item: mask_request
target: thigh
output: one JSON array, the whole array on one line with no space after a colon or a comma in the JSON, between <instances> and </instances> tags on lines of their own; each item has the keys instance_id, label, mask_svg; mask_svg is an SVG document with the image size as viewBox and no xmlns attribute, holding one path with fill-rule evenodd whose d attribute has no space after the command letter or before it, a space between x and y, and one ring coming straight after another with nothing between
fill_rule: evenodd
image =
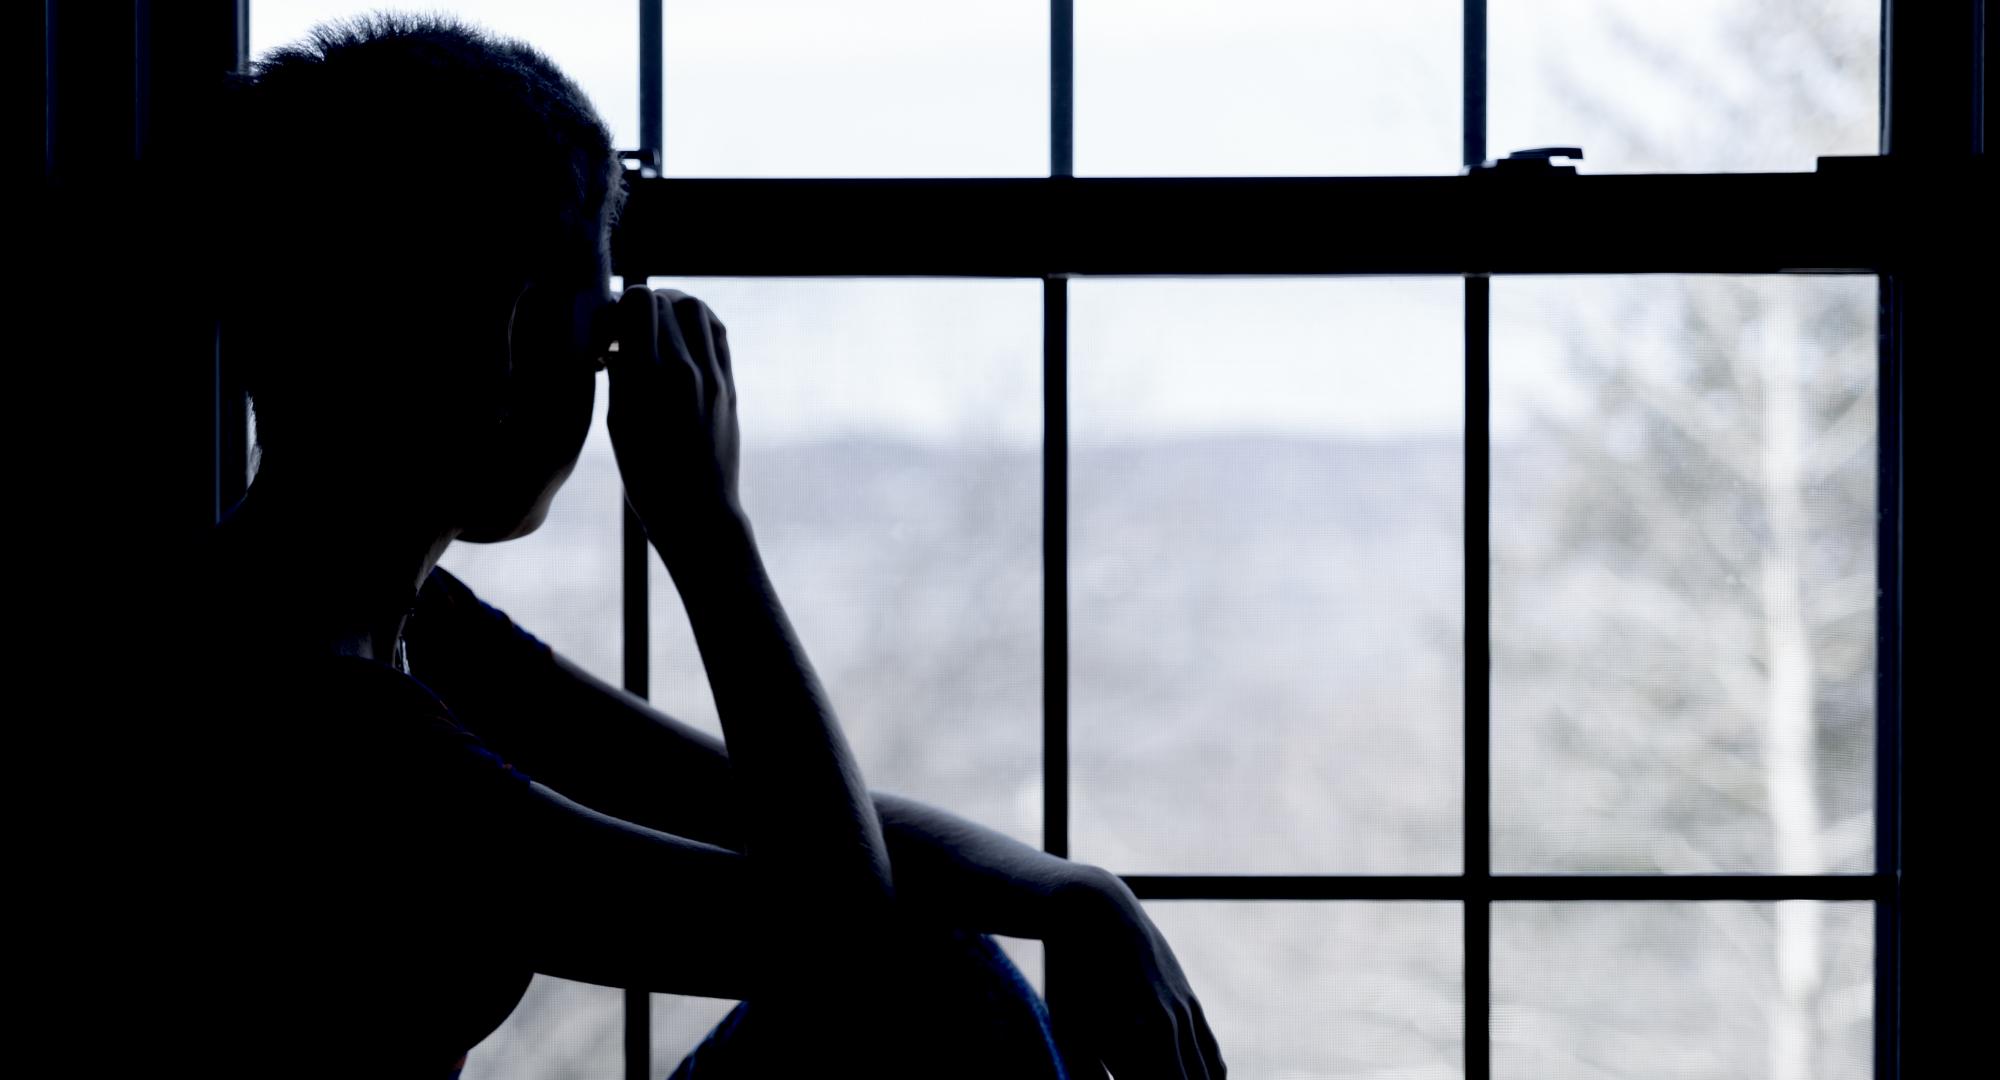
<instances>
[{"instance_id":1,"label":"thigh","mask_svg":"<svg viewBox=\"0 0 2000 1080\"><path fill-rule=\"evenodd\" d=\"M1061 1080L1064 1076L1050 1031L1044 1003L989 936L956 931L917 939L886 949L868 972L807 972L784 991L741 1003L680 1063L671 1080L716 1080L773 1075L808 1076L861 1074L878 1077L1005 1077L1011 1080Z\"/></svg>"}]
</instances>

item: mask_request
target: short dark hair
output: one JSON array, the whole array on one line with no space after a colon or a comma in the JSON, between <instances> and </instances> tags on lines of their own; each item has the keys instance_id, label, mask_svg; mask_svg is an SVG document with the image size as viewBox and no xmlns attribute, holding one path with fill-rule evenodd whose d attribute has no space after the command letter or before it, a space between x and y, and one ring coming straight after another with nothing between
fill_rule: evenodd
<instances>
[{"instance_id":1,"label":"short dark hair","mask_svg":"<svg viewBox=\"0 0 2000 1080\"><path fill-rule=\"evenodd\" d=\"M250 317L233 347L255 405L260 451L309 435L307 414L352 413L338 383L379 400L390 389L406 401L448 391L454 373L425 362L437 343L382 341L450 331L428 323L453 318L443 297L497 307L529 283L580 282L597 273L625 193L607 128L581 90L537 49L443 15L379 13L320 24L303 39L265 54L230 88L224 209L236 224L233 257L244 272L235 291ZM309 287L336 301L335 312L285 314L338 320L280 343L258 312L291 290ZM380 313L382 327L353 326ZM343 341L343 329L369 336Z\"/></svg>"}]
</instances>

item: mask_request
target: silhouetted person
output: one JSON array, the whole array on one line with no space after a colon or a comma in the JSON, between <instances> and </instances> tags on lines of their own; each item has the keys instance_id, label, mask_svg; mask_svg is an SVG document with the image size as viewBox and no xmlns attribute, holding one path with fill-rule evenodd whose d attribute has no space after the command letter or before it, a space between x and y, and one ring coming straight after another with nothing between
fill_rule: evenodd
<instances>
[{"instance_id":1,"label":"silhouetted person","mask_svg":"<svg viewBox=\"0 0 2000 1080\"><path fill-rule=\"evenodd\" d=\"M1215 1040L1170 949L1122 881L909 799L870 794L766 574L737 493L735 397L726 329L699 300L670 290L609 292L608 239L624 190L606 130L581 92L536 51L441 19L384 16L329 26L263 60L233 95L234 154L218 181L236 234L224 347L244 368L256 410L260 463L252 488L211 534L205 564L179 584L206 598L201 620L168 643L191 682L184 721L192 747L178 784L199 813L185 836L186 964L160 992L198 1019L187 1033L195 1074L449 1077L514 1007L534 972L611 986L743 1000L677 1073L701 1078L796 1075L1053 1077L1062 1073L1043 1005L986 934L1049 939L1076 979L1075 1007L1054 1021L1121 1077L1222 1076ZM575 463L591 421L597 369L609 363L610 430L627 497L684 600L720 715L727 747L570 664L435 564L451 542L497 543L535 531ZM265 236L305 261L274 263L257 248Z\"/></svg>"}]
</instances>

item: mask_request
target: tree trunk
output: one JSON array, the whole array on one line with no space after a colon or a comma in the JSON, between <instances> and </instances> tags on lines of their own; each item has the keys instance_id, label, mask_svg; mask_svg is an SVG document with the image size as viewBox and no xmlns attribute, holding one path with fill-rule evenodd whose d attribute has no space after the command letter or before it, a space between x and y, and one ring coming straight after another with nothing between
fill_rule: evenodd
<instances>
[{"instance_id":1,"label":"tree trunk","mask_svg":"<svg viewBox=\"0 0 2000 1080\"><path fill-rule=\"evenodd\" d=\"M1814 663L1804 605L1804 407L1797 334L1768 322L1763 325L1763 340L1745 341L1751 356L1762 360L1762 478L1770 537L1760 580L1766 670L1764 768L1777 873L1808 874L1820 871L1820 809L1815 788ZM1770 1013L1770 1076L1775 1080L1812 1080L1814 1019L1821 978L1821 906L1810 901L1775 903L1775 954L1778 993Z\"/></svg>"}]
</instances>

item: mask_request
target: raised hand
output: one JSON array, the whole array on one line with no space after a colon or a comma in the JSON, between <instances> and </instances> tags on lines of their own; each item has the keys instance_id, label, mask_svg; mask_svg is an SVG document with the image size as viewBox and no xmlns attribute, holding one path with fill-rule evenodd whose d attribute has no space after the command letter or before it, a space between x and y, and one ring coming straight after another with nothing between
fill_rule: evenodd
<instances>
[{"instance_id":1,"label":"raised hand","mask_svg":"<svg viewBox=\"0 0 2000 1080\"><path fill-rule=\"evenodd\" d=\"M842 930L813 939L813 962L836 966L841 949L861 957L893 913L893 884L879 818L837 718L781 605L737 496L736 398L725 329L703 302L683 293L636 286L622 294L615 314L619 354L607 364L611 388L609 428L628 499L674 581L706 670L725 738L732 780L740 801L744 850L776 940L788 940L802 900L810 896L816 917Z\"/></svg>"},{"instance_id":2,"label":"raised hand","mask_svg":"<svg viewBox=\"0 0 2000 1080\"><path fill-rule=\"evenodd\" d=\"M636 285L623 292L615 314L620 351L607 364L610 393L607 425L629 502L671 571L679 572L678 557L706 548L706 531L742 515L736 489L740 442L736 418L736 398L726 328L702 300L678 291Z\"/></svg>"}]
</instances>

